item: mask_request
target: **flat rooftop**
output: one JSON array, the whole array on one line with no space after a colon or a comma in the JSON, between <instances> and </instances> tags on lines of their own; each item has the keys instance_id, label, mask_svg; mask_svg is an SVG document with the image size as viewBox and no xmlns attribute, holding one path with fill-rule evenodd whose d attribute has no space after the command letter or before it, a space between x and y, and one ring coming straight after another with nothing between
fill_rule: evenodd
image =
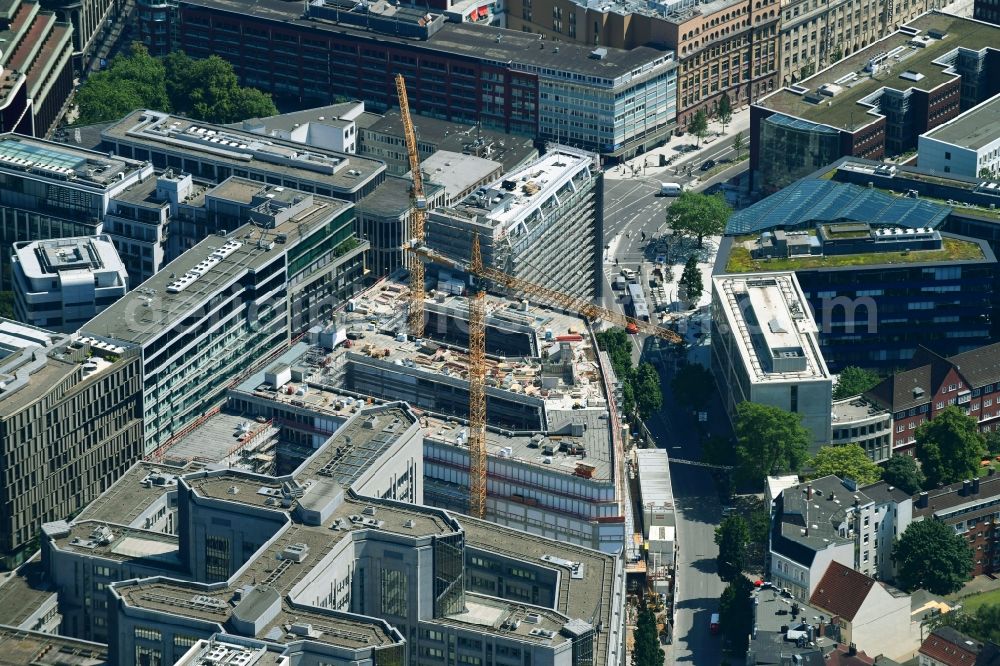
<instances>
[{"instance_id":1,"label":"flat rooftop","mask_svg":"<svg viewBox=\"0 0 1000 666\"><path fill-rule=\"evenodd\" d=\"M10 353L30 347L47 347L55 344L64 335L13 320L0 317L0 364Z\"/></svg>"},{"instance_id":2,"label":"flat rooftop","mask_svg":"<svg viewBox=\"0 0 1000 666\"><path fill-rule=\"evenodd\" d=\"M107 154L73 147L64 144L8 133L0 135L0 169L12 172L30 173L35 176L75 184L104 188L127 178L144 166L143 162L119 157L111 157Z\"/></svg>"},{"instance_id":3,"label":"flat rooftop","mask_svg":"<svg viewBox=\"0 0 1000 666\"><path fill-rule=\"evenodd\" d=\"M973 150L977 150L995 142L1000 138L1000 93L943 124L927 132L923 136L943 142ZM997 39L1000 39L1000 29L997 29Z\"/></svg>"},{"instance_id":4,"label":"flat rooftop","mask_svg":"<svg viewBox=\"0 0 1000 666\"><path fill-rule=\"evenodd\" d=\"M249 271L255 270L274 260L278 252L290 245L276 244L272 250L257 246L262 232L253 224L245 224L225 237L209 236L168 264L137 288L132 290L85 325L83 330L93 335L105 336L129 343L141 345L159 335L168 325L181 320L185 315L203 304L221 289ZM341 201L309 194L313 199L312 205L291 219L267 230L267 239L272 240L279 234L285 234L290 243L321 226L348 205ZM281 189L244 179L230 178L206 194L246 204L254 195ZM168 292L168 286L211 258L228 244L232 249L227 255L178 293ZM285 193L296 192L285 188Z\"/></svg>"},{"instance_id":5,"label":"flat rooftop","mask_svg":"<svg viewBox=\"0 0 1000 666\"><path fill-rule=\"evenodd\" d=\"M118 561L145 560L164 570L182 572L185 568L179 557L178 536L94 520L78 520L70 524L60 521L48 523L42 527L52 536L53 543L61 550Z\"/></svg>"},{"instance_id":6,"label":"flat rooftop","mask_svg":"<svg viewBox=\"0 0 1000 666\"><path fill-rule=\"evenodd\" d=\"M314 123L321 124L340 125L352 121L361 128L368 127L379 119L380 115L364 111L364 102L359 100L343 102L270 116L248 119L241 122L229 124L229 128L265 133L270 130L291 131L305 125Z\"/></svg>"},{"instance_id":7,"label":"flat rooftop","mask_svg":"<svg viewBox=\"0 0 1000 666\"><path fill-rule=\"evenodd\" d=\"M555 203L552 198L573 187L572 183L581 173L589 171L594 159L594 154L560 146L520 170L507 174L500 180L489 186L481 188L451 208L441 210L446 214L454 213L494 227L499 237L524 234L536 213L546 204Z\"/></svg>"},{"instance_id":8,"label":"flat rooftop","mask_svg":"<svg viewBox=\"0 0 1000 666\"><path fill-rule=\"evenodd\" d=\"M199 469L198 463L180 466L142 461L135 464L108 489L84 508L76 520L90 520L132 526L134 521L168 492L177 488L177 476Z\"/></svg>"},{"instance_id":9,"label":"flat rooftop","mask_svg":"<svg viewBox=\"0 0 1000 666\"><path fill-rule=\"evenodd\" d=\"M21 268L29 279L39 279L55 276L62 272L75 271L86 272L109 271L125 273L125 268L109 235L100 235L91 237L60 238L18 243L14 243L14 249Z\"/></svg>"},{"instance_id":10,"label":"flat rooftop","mask_svg":"<svg viewBox=\"0 0 1000 666\"><path fill-rule=\"evenodd\" d=\"M831 376L818 349L818 328L810 313L809 306L793 273L763 273L758 275L729 275L713 277L713 284L727 321L732 328L746 369L755 383L821 380L828 380Z\"/></svg>"},{"instance_id":11,"label":"flat rooftop","mask_svg":"<svg viewBox=\"0 0 1000 666\"><path fill-rule=\"evenodd\" d=\"M446 150L439 150L421 162L421 169L426 175L426 179L443 186L449 194L457 195L469 189L479 182L501 172L503 166L498 162L468 154Z\"/></svg>"},{"instance_id":12,"label":"flat rooftop","mask_svg":"<svg viewBox=\"0 0 1000 666\"><path fill-rule=\"evenodd\" d=\"M36 554L30 561L0 578L0 608L4 609L4 622L11 626L20 626L39 611L57 592L54 588L50 589L41 560L40 554Z\"/></svg>"},{"instance_id":13,"label":"flat rooftop","mask_svg":"<svg viewBox=\"0 0 1000 666\"><path fill-rule=\"evenodd\" d=\"M297 143L220 125L215 125L154 111L142 110L133 113L101 132L106 141L120 141L155 150L200 154L200 159L240 169L254 169L324 185L336 193L353 192L385 169L380 161Z\"/></svg>"},{"instance_id":14,"label":"flat rooftop","mask_svg":"<svg viewBox=\"0 0 1000 666\"><path fill-rule=\"evenodd\" d=\"M604 53L601 59L591 57L592 47L565 42L556 45L542 41L535 35L471 23L446 23L426 41L385 34L373 34L364 30L326 20L304 20L301 5L277 0L183 0L180 4L245 15L252 15L260 19L289 23L312 30L348 34L387 43L418 45L428 50L503 63L511 63L514 69L528 69L544 76L557 76L563 72L587 75L603 80L593 85L611 85L614 79L630 75L635 70L674 62L674 52L644 46L629 50L601 47Z\"/></svg>"},{"instance_id":15,"label":"flat rooftop","mask_svg":"<svg viewBox=\"0 0 1000 666\"><path fill-rule=\"evenodd\" d=\"M40 632L23 630L7 625L0 625L0 664L15 666L106 666L108 662L107 645Z\"/></svg>"},{"instance_id":16,"label":"flat rooftop","mask_svg":"<svg viewBox=\"0 0 1000 666\"><path fill-rule=\"evenodd\" d=\"M933 11L916 18L903 28L792 87L786 87L758 101L757 106L838 129L853 131L874 121L880 114L860 101L884 87L902 91L911 88L929 91L956 77L943 57L959 48L977 51L987 48L996 49L1000 41L1000 28L978 21ZM881 62L876 76L866 71L866 67L873 58ZM825 84L837 87L828 89L837 93L833 97L816 93L817 89ZM923 76L918 81L916 76L900 76L909 71ZM808 90L802 95L794 91L800 89ZM819 99L817 104L806 98Z\"/></svg>"},{"instance_id":17,"label":"flat rooftop","mask_svg":"<svg viewBox=\"0 0 1000 666\"><path fill-rule=\"evenodd\" d=\"M883 415L888 416L888 412L875 406L865 398L859 397L853 397L832 401L832 423L835 428L839 425L858 421Z\"/></svg>"}]
</instances>

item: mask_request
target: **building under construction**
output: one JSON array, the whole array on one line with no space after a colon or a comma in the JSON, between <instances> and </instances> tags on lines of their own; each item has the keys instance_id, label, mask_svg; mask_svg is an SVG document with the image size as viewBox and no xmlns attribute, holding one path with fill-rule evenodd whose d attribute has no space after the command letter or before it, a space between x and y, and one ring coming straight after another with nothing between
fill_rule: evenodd
<instances>
[{"instance_id":1,"label":"building under construction","mask_svg":"<svg viewBox=\"0 0 1000 666\"><path fill-rule=\"evenodd\" d=\"M603 177L596 155L564 146L551 146L544 156L521 169L510 173L491 185L478 188L455 206L433 210L429 213L426 228L426 245L454 260L466 263L470 257L473 237L478 234L484 263L522 280L589 300L601 296L603 280Z\"/></svg>"},{"instance_id":2,"label":"building under construction","mask_svg":"<svg viewBox=\"0 0 1000 666\"><path fill-rule=\"evenodd\" d=\"M491 295L487 299L487 433L488 467L487 520L606 551L618 551L632 528L620 468L620 434L612 394L614 381L606 355L598 352L587 324L577 316ZM425 502L465 513L469 505L467 306L463 284L452 277L442 281L424 302L427 319L424 339L414 340L405 335L408 286L394 281L383 281L351 301L346 312L333 324L311 332L308 344L300 344L266 371L249 378L230 392L229 410L251 417L268 418L280 426L278 468L304 455L364 402L404 400L419 414L423 430Z\"/></svg>"}]
</instances>

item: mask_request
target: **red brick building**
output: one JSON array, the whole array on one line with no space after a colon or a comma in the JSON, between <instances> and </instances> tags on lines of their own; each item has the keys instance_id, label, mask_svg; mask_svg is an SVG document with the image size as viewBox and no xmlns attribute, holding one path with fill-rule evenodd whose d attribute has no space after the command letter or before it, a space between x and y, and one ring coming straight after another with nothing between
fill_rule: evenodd
<instances>
[{"instance_id":1,"label":"red brick building","mask_svg":"<svg viewBox=\"0 0 1000 666\"><path fill-rule=\"evenodd\" d=\"M974 564L973 575L989 574L1000 571L1000 476L993 474L991 469L991 474L985 477L968 480L942 488L919 493L914 503L913 520L928 519L939 520L954 527L957 533L963 536L974 553Z\"/></svg>"},{"instance_id":2,"label":"red brick building","mask_svg":"<svg viewBox=\"0 0 1000 666\"><path fill-rule=\"evenodd\" d=\"M866 394L871 401L893 413L893 452L913 455L916 427L948 406L955 405L977 420L981 432L986 433L1000 428L1000 342L945 358L921 346L915 354L908 369L889 377Z\"/></svg>"}]
</instances>

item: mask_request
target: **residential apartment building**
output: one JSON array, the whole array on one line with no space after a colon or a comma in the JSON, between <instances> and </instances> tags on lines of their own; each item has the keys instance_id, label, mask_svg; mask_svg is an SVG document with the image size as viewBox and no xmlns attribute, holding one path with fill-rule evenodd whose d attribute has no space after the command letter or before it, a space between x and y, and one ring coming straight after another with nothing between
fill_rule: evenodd
<instances>
[{"instance_id":1,"label":"residential apartment building","mask_svg":"<svg viewBox=\"0 0 1000 666\"><path fill-rule=\"evenodd\" d=\"M872 43L826 69L755 102L751 108L750 145L750 165L753 189L774 192L843 156L877 159L900 155L916 148L919 136L1000 92L998 30L995 26L934 11L914 19L889 36Z\"/></svg>"},{"instance_id":2,"label":"residential apartment building","mask_svg":"<svg viewBox=\"0 0 1000 666\"><path fill-rule=\"evenodd\" d=\"M986 344L995 338L991 316L996 303L994 286L1000 267L987 240L936 231L952 227L950 221L964 210L943 201L895 196L888 189L900 186L887 177L876 189L823 176L849 172L842 167L826 170L798 182L731 216L718 256L714 273L785 270L794 271L818 326L820 348L829 367L835 372L850 365L891 370L907 364L921 344L931 345L946 354L955 354ZM865 167L858 180L880 168ZM761 234L754 240L746 240L748 234Z\"/></svg>"},{"instance_id":3,"label":"residential apartment building","mask_svg":"<svg viewBox=\"0 0 1000 666\"><path fill-rule=\"evenodd\" d=\"M536 36L469 23L446 23L443 15L374 4L363 14L338 9L337 2L307 4L308 20L302 20L301 7L273 0L249 12L244 4L227 0L189 0L179 3L179 43L186 52L198 58L216 54L229 59L244 83L302 103L329 104L338 96L364 99L373 110L384 111L397 105L393 75L405 75L411 110L431 117L492 128L545 141L575 145L616 159L636 154L666 139L676 124L676 64L673 52L644 47L629 50L543 42Z\"/></svg>"},{"instance_id":4,"label":"residential apartment building","mask_svg":"<svg viewBox=\"0 0 1000 666\"><path fill-rule=\"evenodd\" d=\"M913 455L916 428L947 407L954 405L976 420L982 433L987 433L1000 427L1000 342L947 357L921 347L907 369L890 376L864 395L875 404L893 413L893 451Z\"/></svg>"},{"instance_id":5,"label":"residential apartment building","mask_svg":"<svg viewBox=\"0 0 1000 666\"><path fill-rule=\"evenodd\" d=\"M544 156L518 171L506 174L502 179L477 189L455 206L438 208L429 213L426 225L426 244L456 262L467 262L471 256L473 239L478 236L484 263L520 279L589 300L602 294L604 238L603 174L596 154L554 145Z\"/></svg>"},{"instance_id":6,"label":"residential apartment building","mask_svg":"<svg viewBox=\"0 0 1000 666\"><path fill-rule=\"evenodd\" d=\"M918 140L918 163L920 168L934 173L940 172L970 179L1000 180L1000 93L986 101L921 135Z\"/></svg>"},{"instance_id":7,"label":"residential apartment building","mask_svg":"<svg viewBox=\"0 0 1000 666\"><path fill-rule=\"evenodd\" d=\"M85 334L116 339L119 344L142 348L144 453L151 453L223 400L227 384L279 350L292 338L329 315L353 293L362 275L362 255L368 246L354 238L352 208L343 202L313 194L234 177L199 195L201 206L219 216L232 231L207 237L81 328Z\"/></svg>"},{"instance_id":8,"label":"residential apartment building","mask_svg":"<svg viewBox=\"0 0 1000 666\"><path fill-rule=\"evenodd\" d=\"M1000 477L991 473L986 476L965 481L929 491L921 491L914 499L913 520L939 520L953 527L968 543L973 552L973 576L997 572L1000 568L1000 550L997 545L1000 534Z\"/></svg>"},{"instance_id":9,"label":"residential apartment building","mask_svg":"<svg viewBox=\"0 0 1000 666\"><path fill-rule=\"evenodd\" d=\"M176 3L172 0L136 0L135 7L132 13L132 18L137 33L137 37L154 57L163 57L173 50L176 38Z\"/></svg>"},{"instance_id":10,"label":"residential apartment building","mask_svg":"<svg viewBox=\"0 0 1000 666\"><path fill-rule=\"evenodd\" d=\"M781 19L779 25L780 68L782 85L793 84L816 73L880 39L929 10L942 7L944 3L933 0L908 0L904 2L887 4L870 0L822 2L818 0L787 0L781 4Z\"/></svg>"},{"instance_id":11,"label":"residential apartment building","mask_svg":"<svg viewBox=\"0 0 1000 666\"><path fill-rule=\"evenodd\" d=\"M975 0L973 17L978 20L994 24L1000 26L1000 2L997 0Z\"/></svg>"},{"instance_id":12,"label":"residential apartment building","mask_svg":"<svg viewBox=\"0 0 1000 666\"><path fill-rule=\"evenodd\" d=\"M107 637L110 664L175 663L201 641L216 638L280 653L293 648L306 663L352 664L360 662L445 663L449 644L454 646L456 663L485 663L489 654L503 660L570 666L585 663L613 666L624 660L624 571L622 558L403 501L389 484L419 452L421 430L416 416L400 403L360 411L292 474L276 477L228 469L182 473L158 485L133 483L113 490L127 494L139 508L176 501L176 535L139 527L121 503L101 506L102 521L85 514L74 521L47 524L43 539L47 569L69 610L62 631L77 636Z\"/></svg>"},{"instance_id":13,"label":"residential apartment building","mask_svg":"<svg viewBox=\"0 0 1000 666\"><path fill-rule=\"evenodd\" d=\"M34 553L42 522L69 518L102 493L142 455L141 361L135 349L125 349L100 341L58 335L4 320L0 326L8 353L0 362L0 463L0 555L3 568L17 567Z\"/></svg>"},{"instance_id":14,"label":"residential apartment building","mask_svg":"<svg viewBox=\"0 0 1000 666\"><path fill-rule=\"evenodd\" d=\"M890 556L893 540L905 531L915 514L911 498L904 493L882 482L860 489L849 479L842 480L831 475L785 488L774 502L769 554L771 580L780 588L787 588L796 599L806 602L813 597L829 567L838 564L871 578L891 581L894 571Z\"/></svg>"},{"instance_id":15,"label":"residential apartment building","mask_svg":"<svg viewBox=\"0 0 1000 666\"><path fill-rule=\"evenodd\" d=\"M95 237L55 239L40 241L15 243L13 260L14 304L18 318L23 322L57 331L74 332L87 321L125 294L128 288L128 274L109 235Z\"/></svg>"},{"instance_id":16,"label":"residential apartment building","mask_svg":"<svg viewBox=\"0 0 1000 666\"><path fill-rule=\"evenodd\" d=\"M896 658L905 658L917 648L917 640L911 630L911 598L909 594L890 587L868 576L838 562L831 562L809 600L810 606L830 617L830 622L838 627L840 641L868 654L883 654Z\"/></svg>"},{"instance_id":17,"label":"residential apartment building","mask_svg":"<svg viewBox=\"0 0 1000 666\"><path fill-rule=\"evenodd\" d=\"M918 653L918 666L960 666L979 663L978 656L983 649L983 644L976 641L949 626L934 627L922 643Z\"/></svg>"},{"instance_id":18,"label":"residential apartment building","mask_svg":"<svg viewBox=\"0 0 1000 666\"><path fill-rule=\"evenodd\" d=\"M9 248L14 242L99 235L102 230L102 220L113 197L153 174L153 166L147 163L13 134L0 134L0 244ZM13 291L11 273L11 254L3 251L0 255L0 287L6 291Z\"/></svg>"},{"instance_id":19,"label":"residential apartment building","mask_svg":"<svg viewBox=\"0 0 1000 666\"><path fill-rule=\"evenodd\" d=\"M832 378L819 348L816 324L810 313L807 302L794 273L761 273L712 276L712 370L722 391L726 413L732 419L739 404L745 401L770 405L801 416L803 425L812 435L812 452L830 442Z\"/></svg>"},{"instance_id":20,"label":"residential apartment building","mask_svg":"<svg viewBox=\"0 0 1000 666\"><path fill-rule=\"evenodd\" d=\"M29 0L6 0L0 4L0 34L4 44L0 57L0 132L17 132L25 135L43 137L52 129L73 89L73 27L49 11L43 11L43 4Z\"/></svg>"}]
</instances>

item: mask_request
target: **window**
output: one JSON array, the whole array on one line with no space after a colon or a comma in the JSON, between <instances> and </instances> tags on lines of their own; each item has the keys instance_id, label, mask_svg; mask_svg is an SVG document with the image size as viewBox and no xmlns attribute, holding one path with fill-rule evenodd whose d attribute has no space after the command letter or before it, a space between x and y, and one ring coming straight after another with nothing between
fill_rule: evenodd
<instances>
[{"instance_id":1,"label":"window","mask_svg":"<svg viewBox=\"0 0 1000 666\"><path fill-rule=\"evenodd\" d=\"M950 151L946 151L944 154L946 160L950 160L951 158L951 153Z\"/></svg>"},{"instance_id":2,"label":"window","mask_svg":"<svg viewBox=\"0 0 1000 666\"><path fill-rule=\"evenodd\" d=\"M134 636L136 639L152 641L161 641L161 632L158 630L153 628L141 626L136 626L134 630Z\"/></svg>"},{"instance_id":3,"label":"window","mask_svg":"<svg viewBox=\"0 0 1000 666\"><path fill-rule=\"evenodd\" d=\"M188 648L197 643L199 639L195 637L180 634L176 634L173 639L174 646L180 648Z\"/></svg>"},{"instance_id":4,"label":"window","mask_svg":"<svg viewBox=\"0 0 1000 666\"><path fill-rule=\"evenodd\" d=\"M227 579L230 574L229 570L230 558L230 539L218 536L208 536L205 541L206 545L206 554L205 558L206 566L206 575L209 581L221 581Z\"/></svg>"},{"instance_id":5,"label":"window","mask_svg":"<svg viewBox=\"0 0 1000 666\"><path fill-rule=\"evenodd\" d=\"M381 609L382 613L398 617L407 617L408 611L407 597L408 587L407 574L402 571L382 568L381 573Z\"/></svg>"}]
</instances>

